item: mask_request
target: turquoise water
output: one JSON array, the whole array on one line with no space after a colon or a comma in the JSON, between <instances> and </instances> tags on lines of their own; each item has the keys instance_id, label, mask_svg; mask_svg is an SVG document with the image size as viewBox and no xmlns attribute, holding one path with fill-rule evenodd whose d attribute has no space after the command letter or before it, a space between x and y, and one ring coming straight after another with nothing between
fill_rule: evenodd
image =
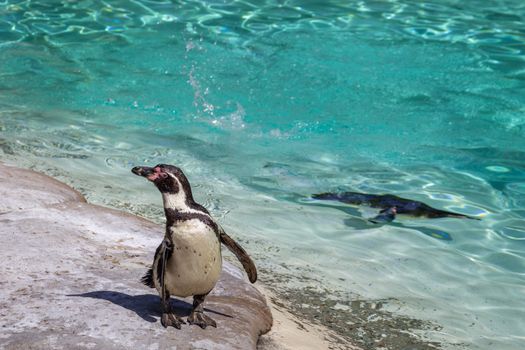
<instances>
[{"instance_id":1,"label":"turquoise water","mask_svg":"<svg viewBox=\"0 0 525 350\"><path fill-rule=\"evenodd\" d=\"M44 171L73 185L94 202L124 209L161 221L160 197L150 185L132 176L128 169L139 164L174 163L185 169L198 198L253 253L265 272L262 279L285 288L298 288L306 276L335 292L343 291L373 299L395 298L396 312L436 323L443 328L422 334L428 339L442 342L444 348L493 349L521 349L525 340L525 22L525 3L519 0L483 1L165 1L0 1L0 152L3 161ZM443 208L484 218L480 221L450 219L428 220L403 219L396 225L369 226L355 210L307 202L309 194L336 190L392 193ZM286 282L273 282L272 273L287 275Z\"/></svg>"}]
</instances>

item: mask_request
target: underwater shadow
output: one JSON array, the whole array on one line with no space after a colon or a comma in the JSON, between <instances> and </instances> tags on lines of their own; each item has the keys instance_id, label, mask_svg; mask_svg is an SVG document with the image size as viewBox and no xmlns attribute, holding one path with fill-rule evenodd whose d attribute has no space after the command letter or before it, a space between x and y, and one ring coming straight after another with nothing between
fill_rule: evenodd
<instances>
[{"instance_id":1,"label":"underwater shadow","mask_svg":"<svg viewBox=\"0 0 525 350\"><path fill-rule=\"evenodd\" d=\"M134 312L140 317L146 321L153 323L161 316L160 297L154 294L130 295L125 293L113 291L95 291L79 294L70 294L66 296L81 297L105 300L109 301L124 308ZM180 299L172 298L170 300L173 312L178 316L183 317L190 315L192 308L192 304ZM233 318L233 316L206 308L204 308L205 311L220 315L229 318Z\"/></svg>"},{"instance_id":2,"label":"underwater shadow","mask_svg":"<svg viewBox=\"0 0 525 350\"><path fill-rule=\"evenodd\" d=\"M376 224L368 222L366 219L359 217L354 217L352 218L348 218L344 220L344 224L350 227L361 230L370 229L373 227L379 227L385 225L387 225L405 229L413 230L424 234L435 239L449 241L453 241L452 235L444 231L430 228L422 226L409 226L398 223L393 222L385 224Z\"/></svg>"}]
</instances>

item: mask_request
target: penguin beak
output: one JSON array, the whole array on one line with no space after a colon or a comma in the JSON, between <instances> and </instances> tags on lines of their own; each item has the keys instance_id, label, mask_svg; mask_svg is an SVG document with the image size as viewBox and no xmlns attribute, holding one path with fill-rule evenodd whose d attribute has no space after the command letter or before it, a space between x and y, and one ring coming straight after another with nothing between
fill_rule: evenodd
<instances>
[{"instance_id":1,"label":"penguin beak","mask_svg":"<svg viewBox=\"0 0 525 350\"><path fill-rule=\"evenodd\" d=\"M136 166L138 167L134 167L131 171L135 174L139 176L142 176L147 178L155 174L155 172L154 168L150 167L142 166Z\"/></svg>"}]
</instances>

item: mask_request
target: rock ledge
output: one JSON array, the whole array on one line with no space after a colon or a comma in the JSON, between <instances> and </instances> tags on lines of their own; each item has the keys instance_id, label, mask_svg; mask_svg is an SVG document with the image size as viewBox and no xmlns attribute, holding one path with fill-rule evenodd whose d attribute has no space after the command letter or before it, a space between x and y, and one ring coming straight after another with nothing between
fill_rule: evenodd
<instances>
[{"instance_id":1,"label":"rock ledge","mask_svg":"<svg viewBox=\"0 0 525 350\"><path fill-rule=\"evenodd\" d=\"M140 284L139 280L151 263L153 254L163 235L163 227L129 214L89 204L78 192L51 178L31 171L0 165L0 194L3 199L0 204L0 258L0 348L11 349L218 349L255 349L260 335L269 331L272 325L272 315L262 294L246 280L242 273L231 264L225 263L220 281L207 299L205 307L218 324L218 328L205 329L185 324L181 330L163 328L159 322L160 313L159 298L156 291ZM183 316L189 314L191 301L171 298L177 312Z\"/></svg>"}]
</instances>

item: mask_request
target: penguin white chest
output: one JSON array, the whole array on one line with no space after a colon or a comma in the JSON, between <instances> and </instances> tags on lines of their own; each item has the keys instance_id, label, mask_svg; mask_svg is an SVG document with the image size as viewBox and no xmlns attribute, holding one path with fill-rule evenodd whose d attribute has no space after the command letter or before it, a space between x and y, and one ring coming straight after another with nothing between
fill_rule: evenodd
<instances>
[{"instance_id":1,"label":"penguin white chest","mask_svg":"<svg viewBox=\"0 0 525 350\"><path fill-rule=\"evenodd\" d=\"M171 295L182 297L205 294L212 290L218 280L221 272L222 262L220 242L213 229L198 219L194 219L181 222L174 226L170 229L174 248L173 253L166 269L166 286Z\"/></svg>"}]
</instances>

